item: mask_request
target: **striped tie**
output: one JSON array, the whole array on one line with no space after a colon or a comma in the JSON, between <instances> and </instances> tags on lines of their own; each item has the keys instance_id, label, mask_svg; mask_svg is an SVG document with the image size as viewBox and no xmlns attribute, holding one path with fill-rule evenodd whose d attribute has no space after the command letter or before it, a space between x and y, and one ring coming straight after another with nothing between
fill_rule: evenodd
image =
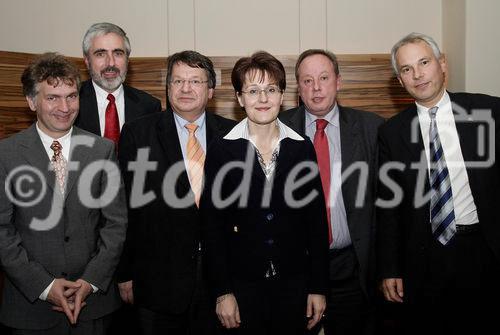
<instances>
[{"instance_id":1,"label":"striped tie","mask_svg":"<svg viewBox=\"0 0 500 335\"><path fill-rule=\"evenodd\" d=\"M202 188L203 176L203 170L205 158L205 154L200 144L195 135L198 125L190 123L185 125L185 128L188 130L189 134L187 145L187 170L191 185L191 188L195 196L195 201L197 206L199 206L199 201L201 193Z\"/></svg>"},{"instance_id":2,"label":"striped tie","mask_svg":"<svg viewBox=\"0 0 500 335\"><path fill-rule=\"evenodd\" d=\"M429 133L430 145L430 163L431 167L430 172L431 198L430 202L431 212L431 223L433 236L442 244L445 245L452 239L456 231L455 218L452 189L447 166L439 136L436 121L436 113L439 107L432 107L429 111L431 120Z\"/></svg>"}]
</instances>

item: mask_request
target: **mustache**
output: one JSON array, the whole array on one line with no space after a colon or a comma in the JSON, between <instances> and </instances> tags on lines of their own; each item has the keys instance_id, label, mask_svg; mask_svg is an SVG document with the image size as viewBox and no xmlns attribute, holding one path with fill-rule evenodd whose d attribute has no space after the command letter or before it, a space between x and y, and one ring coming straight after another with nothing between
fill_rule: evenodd
<instances>
[{"instance_id":1,"label":"mustache","mask_svg":"<svg viewBox=\"0 0 500 335\"><path fill-rule=\"evenodd\" d=\"M101 73L108 72L114 72L119 74L120 72L120 71L117 67L113 66L109 66L107 67L101 71Z\"/></svg>"}]
</instances>

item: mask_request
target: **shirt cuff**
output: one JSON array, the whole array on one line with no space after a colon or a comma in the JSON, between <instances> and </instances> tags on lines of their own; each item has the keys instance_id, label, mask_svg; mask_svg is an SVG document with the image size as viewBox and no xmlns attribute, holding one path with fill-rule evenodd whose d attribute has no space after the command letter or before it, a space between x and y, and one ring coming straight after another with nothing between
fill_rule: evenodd
<instances>
[{"instance_id":1,"label":"shirt cuff","mask_svg":"<svg viewBox=\"0 0 500 335\"><path fill-rule=\"evenodd\" d=\"M93 290L93 293L96 293L98 290L98 288L92 284L90 283L89 283L91 286Z\"/></svg>"},{"instance_id":2,"label":"shirt cuff","mask_svg":"<svg viewBox=\"0 0 500 335\"><path fill-rule=\"evenodd\" d=\"M55 278L41 294L39 297L40 300L46 301L51 288L53 285L55 280Z\"/></svg>"}]
</instances>

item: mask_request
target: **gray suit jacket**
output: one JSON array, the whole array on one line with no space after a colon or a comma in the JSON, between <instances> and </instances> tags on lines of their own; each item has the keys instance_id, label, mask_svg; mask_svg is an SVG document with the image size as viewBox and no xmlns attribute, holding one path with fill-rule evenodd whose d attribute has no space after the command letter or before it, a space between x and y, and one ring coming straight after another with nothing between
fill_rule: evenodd
<instances>
[{"instance_id":1,"label":"gray suit jacket","mask_svg":"<svg viewBox=\"0 0 500 335\"><path fill-rule=\"evenodd\" d=\"M382 118L374 114L345 107L339 106L340 135L341 141L342 174L352 165L359 162L367 163L367 168L366 190L363 198L364 202L361 207L356 207L356 198L358 194L358 188L362 180L359 170L342 180L342 194L345 206L349 231L359 264L359 272L362 290L369 296L373 292L372 282L374 278L375 268L374 250L375 210L374 206L377 175L377 135L378 127L384 122ZM305 106L300 107L283 112L279 116L280 120L305 137Z\"/></svg>"},{"instance_id":2,"label":"gray suit jacket","mask_svg":"<svg viewBox=\"0 0 500 335\"><path fill-rule=\"evenodd\" d=\"M87 304L79 318L85 320L98 318L118 308L120 301L116 286L112 282L113 273L118 262L125 237L127 221L125 198L119 170L115 169L108 173L102 171L103 162L115 162L115 150L111 142L75 127L73 129L69 161L79 164L77 169L68 173L64 197L56 186L54 172L49 170L49 159L34 125L0 142L0 261L6 276L2 302L0 306L0 321L13 328L30 329L46 329L55 325L66 317L63 313L56 312L51 309L51 303L37 299L54 278L65 278L72 281L81 278L98 287L98 291L87 298ZM96 202L91 206L88 201L83 203L78 193L87 192L97 199L110 185L114 185L118 193L107 203ZM93 162L96 172L90 176L84 173ZM42 220L49 218L44 224L34 223L34 218ZM76 144L84 137L86 145L93 142L90 146ZM29 200L34 203L26 205L18 202ZM38 175L27 172L28 168L37 171ZM60 215L52 216L58 209Z\"/></svg>"}]
</instances>

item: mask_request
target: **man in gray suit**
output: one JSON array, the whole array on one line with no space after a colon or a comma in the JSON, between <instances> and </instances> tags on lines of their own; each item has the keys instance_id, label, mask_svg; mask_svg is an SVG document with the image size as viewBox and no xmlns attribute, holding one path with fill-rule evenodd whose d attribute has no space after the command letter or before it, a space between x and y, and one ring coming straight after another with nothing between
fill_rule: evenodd
<instances>
[{"instance_id":1,"label":"man in gray suit","mask_svg":"<svg viewBox=\"0 0 500 335\"><path fill-rule=\"evenodd\" d=\"M312 49L304 51L299 57L295 69L299 93L304 105L280 114L280 119L293 129L309 137L315 146L327 206L330 246L330 294L323 322L325 334L367 334L373 326L371 300L374 269L373 249L375 188L377 147L377 130L383 119L374 114L340 106L337 102L337 93L340 88L341 80L337 59L334 54L325 50Z\"/></svg>"},{"instance_id":2,"label":"man in gray suit","mask_svg":"<svg viewBox=\"0 0 500 335\"><path fill-rule=\"evenodd\" d=\"M13 329L13 334L104 334L109 320L108 315L120 305L118 290L112 282L113 273L118 262L125 237L127 221L125 198L118 168L115 163L115 151L112 142L72 126L79 109L78 91L80 83L78 69L63 57L54 53L47 53L34 60L24 71L22 76L23 90L30 108L37 114L37 120L31 127L0 142L0 261L6 276L0 312L0 321Z\"/></svg>"}]
</instances>

